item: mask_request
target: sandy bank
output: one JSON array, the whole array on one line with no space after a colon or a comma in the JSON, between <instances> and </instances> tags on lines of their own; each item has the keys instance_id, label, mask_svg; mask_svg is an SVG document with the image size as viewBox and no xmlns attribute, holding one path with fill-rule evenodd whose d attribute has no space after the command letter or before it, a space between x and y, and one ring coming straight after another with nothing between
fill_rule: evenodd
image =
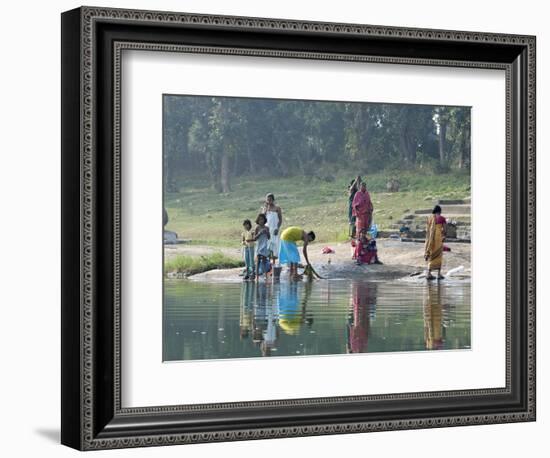
<instances>
[{"instance_id":1,"label":"sandy bank","mask_svg":"<svg viewBox=\"0 0 550 458\"><path fill-rule=\"evenodd\" d=\"M311 262L320 275L331 279L352 278L393 279L407 276L426 269L426 264L423 258L424 247L422 243L410 242L403 242L391 239L377 239L379 257L384 265L356 266L351 259L351 249L349 243L342 243L328 244L336 253L328 255L321 253L326 244L312 244L308 251ZM463 269L458 277L466 278L470 276L471 245L462 243L445 243L452 251L444 253L443 274L462 265ZM240 258L240 248L221 248L202 245L176 245L165 247L165 253L168 258L178 255L198 256L219 251L228 256ZM191 276L191 280L213 282L242 281L242 277L238 275L241 269L218 269Z\"/></svg>"},{"instance_id":2,"label":"sandy bank","mask_svg":"<svg viewBox=\"0 0 550 458\"><path fill-rule=\"evenodd\" d=\"M410 242L403 242L391 239L377 239L379 257L385 264L396 266L410 266L422 268L426 265L423 257L424 247L422 243ZM179 255L197 256L220 252L228 256L241 259L241 251L239 247L216 247L205 245L165 245L165 256L169 258ZM351 263L351 249L349 243L342 243L328 244L336 253L329 255L322 254L322 250L326 244L313 243L307 251L313 264L326 264L330 257L331 263ZM470 269L470 258L471 244L449 242L445 244L452 250L444 253L444 271L463 265L465 269Z\"/></svg>"},{"instance_id":3,"label":"sandy bank","mask_svg":"<svg viewBox=\"0 0 550 458\"><path fill-rule=\"evenodd\" d=\"M315 269L323 278L332 280L351 279L358 278L376 280L391 280L407 276L418 270L411 266L370 265L357 266L352 261L344 263L339 263L341 262L326 264L313 263ZM188 280L210 282L242 282L242 277L239 275L242 270L240 267L233 269L215 269L188 277ZM288 274L283 270L280 280L284 281L288 278Z\"/></svg>"}]
</instances>

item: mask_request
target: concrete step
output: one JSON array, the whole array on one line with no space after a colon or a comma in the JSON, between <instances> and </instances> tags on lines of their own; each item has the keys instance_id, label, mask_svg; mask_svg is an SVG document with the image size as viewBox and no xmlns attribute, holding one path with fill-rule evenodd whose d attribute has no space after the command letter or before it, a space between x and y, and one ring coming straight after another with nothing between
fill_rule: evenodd
<instances>
[{"instance_id":1,"label":"concrete step","mask_svg":"<svg viewBox=\"0 0 550 458\"><path fill-rule=\"evenodd\" d=\"M465 225L470 226L471 224L471 217L468 215L449 215L451 216L444 215L448 223L453 224L465 226ZM396 221L395 224L408 225L416 225L421 224L426 225L428 215L418 215L413 219L406 220L402 219Z\"/></svg>"},{"instance_id":2,"label":"concrete step","mask_svg":"<svg viewBox=\"0 0 550 458\"><path fill-rule=\"evenodd\" d=\"M470 204L471 202L471 197L467 197L463 199L440 199L436 202L440 205L457 205Z\"/></svg>"},{"instance_id":3,"label":"concrete step","mask_svg":"<svg viewBox=\"0 0 550 458\"><path fill-rule=\"evenodd\" d=\"M471 213L471 206L468 204L461 205L450 205L442 208L442 214L447 218L451 215L463 215ZM413 212L417 215L427 215L431 214L433 209L420 209Z\"/></svg>"},{"instance_id":4,"label":"concrete step","mask_svg":"<svg viewBox=\"0 0 550 458\"><path fill-rule=\"evenodd\" d=\"M441 199L436 202L441 206L444 205L462 205L466 203L463 199Z\"/></svg>"}]
</instances>

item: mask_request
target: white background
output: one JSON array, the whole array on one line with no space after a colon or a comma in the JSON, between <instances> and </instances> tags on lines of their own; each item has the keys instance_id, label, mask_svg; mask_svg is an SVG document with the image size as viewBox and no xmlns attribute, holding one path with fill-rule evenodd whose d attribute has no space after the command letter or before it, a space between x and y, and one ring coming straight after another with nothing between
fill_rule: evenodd
<instances>
[{"instance_id":1,"label":"white background","mask_svg":"<svg viewBox=\"0 0 550 458\"><path fill-rule=\"evenodd\" d=\"M122 406L128 407L373 394L505 387L505 256L505 231L486 231L486 227L505 227L505 71L319 61L131 51L123 57L122 124L122 265ZM176 94L181 93L265 97L361 101L472 106L472 184L473 207L472 349L467 351L388 353L315 357L195 361L165 364L161 363L162 321L162 251L158 221L149 215L161 215L162 189L162 93ZM486 190L486 175L494 174L492 191ZM255 379L260 372L266 374L261 384L245 382ZM223 387L219 387L219 374L223 374Z\"/></svg>"},{"instance_id":2,"label":"white background","mask_svg":"<svg viewBox=\"0 0 550 458\"><path fill-rule=\"evenodd\" d=\"M2 361L0 403L2 440L0 450L5 456L69 456L77 453L58 445L59 435L60 236L60 160L59 156L60 82L60 12L80 5L71 1L45 2L29 1L22 4L9 3L2 8L3 25L1 29L2 63L1 77L0 194L3 219L0 228L0 303L2 314L0 338ZM265 2L232 0L170 1L119 0L115 2L97 1L97 5L196 12L381 24L389 25L533 34L538 35L538 177L545 177L550 171L549 138L543 127L550 122L550 98L545 81L549 80L548 53L550 34L546 22L548 15L540 1L466 1L446 5L440 1L395 1L384 4L346 1L289 1ZM544 436L550 425L550 404L548 394L538 389L538 422L532 423L291 439L105 452L110 456L136 456L169 455L242 457L246 454L265 457L304 454L329 457L345 452L391 456L421 457L430 454L451 457L477 456L482 452L504 457L522 456L525 452L540 456L534 449L548 444ZM549 180L540 179L538 186L539 217L538 268L538 387L548 386L548 364L549 336L544 331L550 319L546 304L550 298L548 282L543 281L550 271L542 256L550 247L543 235L550 220L543 212L544 201L550 187Z\"/></svg>"}]
</instances>

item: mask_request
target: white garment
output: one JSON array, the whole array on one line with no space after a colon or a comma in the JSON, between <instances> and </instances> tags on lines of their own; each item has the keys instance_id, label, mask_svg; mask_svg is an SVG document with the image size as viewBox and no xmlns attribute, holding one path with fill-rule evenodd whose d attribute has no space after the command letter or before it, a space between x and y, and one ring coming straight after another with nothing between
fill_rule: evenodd
<instances>
[{"instance_id":1,"label":"white garment","mask_svg":"<svg viewBox=\"0 0 550 458\"><path fill-rule=\"evenodd\" d=\"M280 230L275 236L274 232L277 228L278 230L279 220L278 212L269 210L266 212L267 224L265 224L269 227L270 233L269 248L275 257L279 257L280 239Z\"/></svg>"},{"instance_id":2,"label":"white garment","mask_svg":"<svg viewBox=\"0 0 550 458\"><path fill-rule=\"evenodd\" d=\"M265 342L269 347L273 347L276 343L277 339L277 324L278 314L276 314L274 309L275 305L271 304L267 307L267 328L263 332L263 337Z\"/></svg>"}]
</instances>

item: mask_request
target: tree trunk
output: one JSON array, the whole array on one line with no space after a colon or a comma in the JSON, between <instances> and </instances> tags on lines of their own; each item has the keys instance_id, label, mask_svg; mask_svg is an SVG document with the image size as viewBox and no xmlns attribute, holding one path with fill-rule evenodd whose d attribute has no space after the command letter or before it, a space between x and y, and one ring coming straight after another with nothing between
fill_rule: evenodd
<instances>
[{"instance_id":1,"label":"tree trunk","mask_svg":"<svg viewBox=\"0 0 550 458\"><path fill-rule=\"evenodd\" d=\"M445 162L446 158L446 134L447 126L445 123L441 123L439 127L439 149L440 163L442 166Z\"/></svg>"},{"instance_id":2,"label":"tree trunk","mask_svg":"<svg viewBox=\"0 0 550 458\"><path fill-rule=\"evenodd\" d=\"M217 156L211 153L207 153L207 168L209 173L211 184L216 192L221 193L222 189L220 181L220 176L217 165Z\"/></svg>"},{"instance_id":3,"label":"tree trunk","mask_svg":"<svg viewBox=\"0 0 550 458\"><path fill-rule=\"evenodd\" d=\"M463 169L465 164L465 156L464 145L465 143L464 138L465 136L463 132L461 135L461 139L459 147L460 150L459 155L459 160L458 167L459 169Z\"/></svg>"},{"instance_id":4,"label":"tree trunk","mask_svg":"<svg viewBox=\"0 0 550 458\"><path fill-rule=\"evenodd\" d=\"M413 167L416 165L416 160L417 150L416 145L415 143L411 141L409 147L410 145L410 150L409 148L410 154L410 162Z\"/></svg>"},{"instance_id":5,"label":"tree trunk","mask_svg":"<svg viewBox=\"0 0 550 458\"><path fill-rule=\"evenodd\" d=\"M402 162L406 162L408 153L406 145L406 136L404 128L399 135L401 158Z\"/></svg>"},{"instance_id":6,"label":"tree trunk","mask_svg":"<svg viewBox=\"0 0 550 458\"><path fill-rule=\"evenodd\" d=\"M467 137L465 132L462 132L461 137L460 146L459 165L459 169L463 169L466 168L468 155L467 152Z\"/></svg>"},{"instance_id":7,"label":"tree trunk","mask_svg":"<svg viewBox=\"0 0 550 458\"><path fill-rule=\"evenodd\" d=\"M247 147L246 147L249 166L249 170L250 174L254 175L256 173L256 169L255 165L254 158L252 151L252 149L249 142L247 142Z\"/></svg>"},{"instance_id":8,"label":"tree trunk","mask_svg":"<svg viewBox=\"0 0 550 458\"><path fill-rule=\"evenodd\" d=\"M221 163L220 177L221 189L223 193L228 193L231 191L230 186L230 179L229 160L229 156L225 150L222 154Z\"/></svg>"},{"instance_id":9,"label":"tree trunk","mask_svg":"<svg viewBox=\"0 0 550 458\"><path fill-rule=\"evenodd\" d=\"M281 158L279 153L273 144L272 145L272 152L277 162L280 172L282 176L288 176L289 172L289 170L287 166L283 160Z\"/></svg>"},{"instance_id":10,"label":"tree trunk","mask_svg":"<svg viewBox=\"0 0 550 458\"><path fill-rule=\"evenodd\" d=\"M403 162L408 163L414 165L416 158L416 148L415 143L408 134L408 128L406 127L401 130L400 137L400 145L401 155Z\"/></svg>"},{"instance_id":11,"label":"tree trunk","mask_svg":"<svg viewBox=\"0 0 550 458\"><path fill-rule=\"evenodd\" d=\"M471 167L471 141L470 126L468 123L468 129L465 136L464 147L465 163L465 167Z\"/></svg>"}]
</instances>

